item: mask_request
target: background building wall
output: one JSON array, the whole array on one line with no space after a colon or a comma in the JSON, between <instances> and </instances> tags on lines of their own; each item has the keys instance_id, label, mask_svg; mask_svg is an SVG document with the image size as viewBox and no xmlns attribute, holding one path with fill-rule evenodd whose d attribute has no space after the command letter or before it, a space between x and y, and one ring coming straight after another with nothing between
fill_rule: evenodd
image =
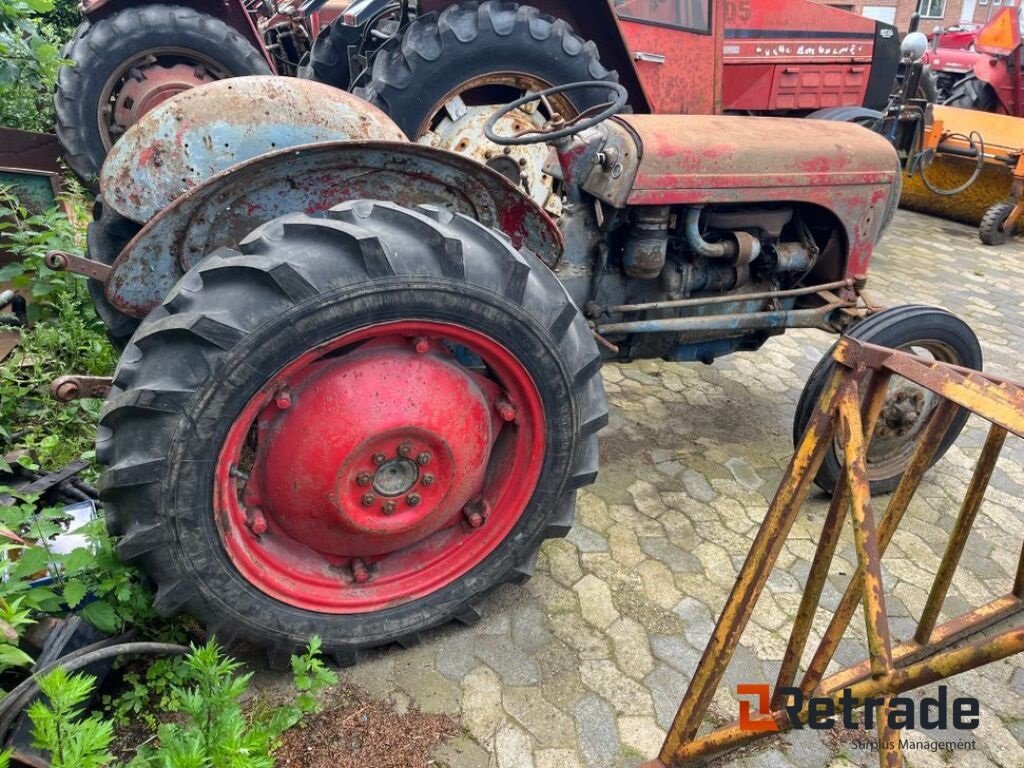
<instances>
[{"instance_id":1,"label":"background building wall","mask_svg":"<svg viewBox=\"0 0 1024 768\"><path fill-rule=\"evenodd\" d=\"M894 22L902 34L908 29L911 17L919 5L919 0L820 0L826 4L874 18ZM942 15L936 18L922 16L920 27L920 31L928 34L938 27L948 27L960 23L965 4L969 8L972 0L941 0L920 0L920 2ZM972 17L975 22L982 23L1005 6L1016 6L1022 0L974 0L974 9Z\"/></svg>"}]
</instances>

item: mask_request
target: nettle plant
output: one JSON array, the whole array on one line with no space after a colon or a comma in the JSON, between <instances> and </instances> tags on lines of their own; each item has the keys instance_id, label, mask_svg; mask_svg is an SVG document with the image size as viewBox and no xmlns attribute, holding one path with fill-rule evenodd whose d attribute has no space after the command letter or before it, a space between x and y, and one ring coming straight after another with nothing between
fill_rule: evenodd
<instances>
[{"instance_id":1,"label":"nettle plant","mask_svg":"<svg viewBox=\"0 0 1024 768\"><path fill-rule=\"evenodd\" d=\"M337 679L320 658L320 640L313 637L304 654L292 655L291 662L297 695L293 701L269 711L248 715L240 703L252 673L240 674L241 663L225 656L214 642L192 648L189 654L173 663L179 664L181 684L173 686L164 713L175 717L158 725L155 744L144 746L128 764L115 763L110 751L113 732L112 721L84 713L84 704L93 694L96 680L87 674L68 674L59 668L39 681L48 702L36 701L29 710L35 745L50 752L53 768L240 768L273 768L273 753L285 731L319 709L318 694Z\"/></svg>"}]
</instances>

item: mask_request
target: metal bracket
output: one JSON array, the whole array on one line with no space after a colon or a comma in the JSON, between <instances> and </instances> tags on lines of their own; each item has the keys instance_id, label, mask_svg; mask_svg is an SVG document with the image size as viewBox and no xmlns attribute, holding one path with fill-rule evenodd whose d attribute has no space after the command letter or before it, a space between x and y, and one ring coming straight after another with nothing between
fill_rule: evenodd
<instances>
[{"instance_id":1,"label":"metal bracket","mask_svg":"<svg viewBox=\"0 0 1024 768\"><path fill-rule=\"evenodd\" d=\"M47 253L45 259L46 266L55 271L66 271L82 275L106 283L113 269L109 265L63 251L55 250Z\"/></svg>"}]
</instances>

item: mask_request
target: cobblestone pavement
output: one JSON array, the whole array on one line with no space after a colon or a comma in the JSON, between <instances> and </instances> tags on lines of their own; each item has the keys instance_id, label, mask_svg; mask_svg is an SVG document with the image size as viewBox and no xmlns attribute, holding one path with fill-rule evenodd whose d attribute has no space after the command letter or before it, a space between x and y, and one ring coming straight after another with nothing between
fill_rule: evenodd
<instances>
[{"instance_id":1,"label":"cobblestone pavement","mask_svg":"<svg viewBox=\"0 0 1024 768\"><path fill-rule=\"evenodd\" d=\"M450 627L437 631L418 649L381 651L342 676L397 704L460 716L466 733L437 754L438 763L456 768L566 768L632 766L655 755L791 453L791 423L806 376L834 339L820 332L795 332L769 341L759 352L733 355L708 366L647 362L605 367L612 421L602 437L602 469L597 484L581 494L575 530L568 538L544 545L534 578L524 587L505 586L484 604L484 619L472 628ZM882 304L926 303L944 306L967 318L981 338L989 368L1024 380L1024 243L994 249L981 246L973 229L901 211L874 262L869 287ZM928 476L884 560L892 630L901 640L910 636L985 432L973 419L960 441ZM790 537L713 706L713 713L724 721L736 717L735 684L774 681L828 503L821 495L813 497ZM1024 532L1024 445L1010 438L945 606L955 614L1010 590ZM982 703L975 751L931 752L929 738L956 739L957 733L906 732L923 748L905 753L910 766L1024 766L1024 658L997 663L950 680L950 695L976 695ZM723 761L750 768L877 765L877 757L830 732L800 731ZM823 604L834 607L856 563L848 529L829 577ZM837 660L851 664L867 656L862 637L854 635L841 645ZM822 610L815 625L819 631L828 615ZM863 624L859 612L850 630Z\"/></svg>"}]
</instances>

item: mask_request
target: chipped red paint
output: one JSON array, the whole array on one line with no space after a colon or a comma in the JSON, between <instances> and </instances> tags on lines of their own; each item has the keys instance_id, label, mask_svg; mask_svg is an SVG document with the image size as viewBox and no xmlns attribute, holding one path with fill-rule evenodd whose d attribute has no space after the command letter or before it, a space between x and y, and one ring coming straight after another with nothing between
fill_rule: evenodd
<instances>
[{"instance_id":1,"label":"chipped red paint","mask_svg":"<svg viewBox=\"0 0 1024 768\"><path fill-rule=\"evenodd\" d=\"M376 325L349 333L304 354L270 378L233 423L217 462L214 509L221 540L238 571L256 588L292 606L327 613L362 613L408 602L437 591L481 563L513 531L531 499L542 469L546 437L544 410L537 386L511 351L480 332L449 323L406 321ZM489 376L462 367L448 345L457 345L482 358ZM502 415L512 406L512 421ZM240 468L249 478L240 483Z\"/></svg>"}]
</instances>

